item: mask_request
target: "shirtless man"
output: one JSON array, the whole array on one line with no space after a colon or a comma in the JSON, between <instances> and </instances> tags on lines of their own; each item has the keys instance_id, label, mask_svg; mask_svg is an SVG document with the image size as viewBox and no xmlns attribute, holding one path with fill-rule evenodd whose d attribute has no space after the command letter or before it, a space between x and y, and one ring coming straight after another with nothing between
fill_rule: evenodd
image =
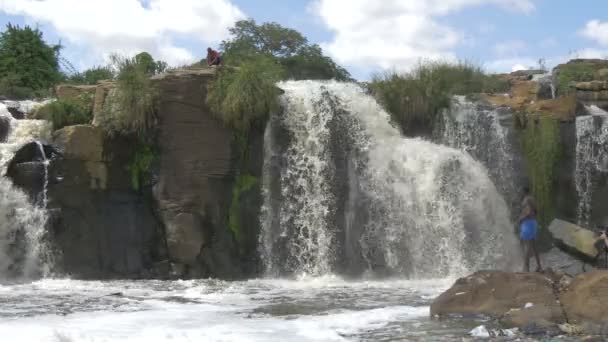
<instances>
[{"instance_id":1,"label":"shirtless man","mask_svg":"<svg viewBox=\"0 0 608 342\"><path fill-rule=\"evenodd\" d=\"M524 268L525 273L530 271L530 258L534 255L537 265L536 272L541 272L542 270L540 259L536 243L538 232L538 223L536 219L537 213L537 208L535 200L531 195L529 187L524 187L523 192L524 192L524 196L522 204L522 212L519 218L520 236L521 241L524 248L524 257L525 261Z\"/></svg>"}]
</instances>

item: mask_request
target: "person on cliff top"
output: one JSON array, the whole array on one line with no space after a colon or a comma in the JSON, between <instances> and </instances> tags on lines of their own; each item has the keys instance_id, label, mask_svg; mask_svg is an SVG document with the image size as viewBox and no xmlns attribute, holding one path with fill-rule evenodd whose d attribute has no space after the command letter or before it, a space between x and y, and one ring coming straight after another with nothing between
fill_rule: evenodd
<instances>
[{"instance_id":1,"label":"person on cliff top","mask_svg":"<svg viewBox=\"0 0 608 342\"><path fill-rule=\"evenodd\" d=\"M207 60L208 66L220 66L221 64L221 57L219 53L215 50L209 47L207 50Z\"/></svg>"},{"instance_id":2,"label":"person on cliff top","mask_svg":"<svg viewBox=\"0 0 608 342\"><path fill-rule=\"evenodd\" d=\"M519 218L520 236L521 241L524 247L524 268L525 272L530 272L530 258L534 255L537 265L536 272L542 272L542 268L536 243L538 232L538 223L536 218L537 214L537 206L535 200L531 195L529 187L524 187L523 192L524 196L522 204L522 212Z\"/></svg>"}]
</instances>

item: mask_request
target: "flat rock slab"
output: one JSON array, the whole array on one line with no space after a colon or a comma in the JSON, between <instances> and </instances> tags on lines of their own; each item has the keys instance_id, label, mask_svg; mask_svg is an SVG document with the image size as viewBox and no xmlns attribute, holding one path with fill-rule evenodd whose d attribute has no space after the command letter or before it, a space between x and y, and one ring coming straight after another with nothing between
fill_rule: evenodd
<instances>
[{"instance_id":1,"label":"flat rock slab","mask_svg":"<svg viewBox=\"0 0 608 342\"><path fill-rule=\"evenodd\" d=\"M569 252L572 252L581 257L590 261L595 260L599 254L599 250L595 247L598 236L596 232L583 228L571 223L557 219L550 224L549 230L559 246Z\"/></svg>"}]
</instances>

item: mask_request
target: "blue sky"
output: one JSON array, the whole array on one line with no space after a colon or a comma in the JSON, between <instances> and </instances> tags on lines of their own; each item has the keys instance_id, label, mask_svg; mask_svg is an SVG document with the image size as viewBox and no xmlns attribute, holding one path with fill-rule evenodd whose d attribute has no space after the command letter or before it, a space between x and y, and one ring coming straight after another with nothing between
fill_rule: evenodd
<instances>
[{"instance_id":1,"label":"blue sky","mask_svg":"<svg viewBox=\"0 0 608 342\"><path fill-rule=\"evenodd\" d=\"M144 50L175 65L187 63L202 58L207 45L215 46L227 36L227 29L237 20L250 17L259 22L274 21L304 33L311 42L320 44L329 55L360 79L367 79L372 73L387 69L406 70L422 59L468 60L481 64L491 72L508 72L514 69L533 67L541 57L551 66L574 57L608 57L608 0L427 0L130 0L0 0L0 24L12 23L38 25L49 42L61 41L64 46L63 55L79 69L102 64L112 52L131 54Z\"/></svg>"}]
</instances>

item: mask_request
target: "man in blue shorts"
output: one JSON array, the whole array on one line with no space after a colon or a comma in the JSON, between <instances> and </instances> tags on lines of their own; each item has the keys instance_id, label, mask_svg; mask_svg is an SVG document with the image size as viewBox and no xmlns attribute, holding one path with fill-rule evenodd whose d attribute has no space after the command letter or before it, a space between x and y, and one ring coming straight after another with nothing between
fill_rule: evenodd
<instances>
[{"instance_id":1,"label":"man in blue shorts","mask_svg":"<svg viewBox=\"0 0 608 342\"><path fill-rule=\"evenodd\" d=\"M524 271L529 273L530 269L530 258L534 255L537 265L536 272L542 272L542 269L539 255L536 243L538 232L538 223L536 218L537 214L537 207L533 197L531 196L529 187L524 187L523 192L524 192L524 196L522 204L522 212L519 219L520 235L520 239L524 248L524 258L525 262Z\"/></svg>"}]
</instances>

